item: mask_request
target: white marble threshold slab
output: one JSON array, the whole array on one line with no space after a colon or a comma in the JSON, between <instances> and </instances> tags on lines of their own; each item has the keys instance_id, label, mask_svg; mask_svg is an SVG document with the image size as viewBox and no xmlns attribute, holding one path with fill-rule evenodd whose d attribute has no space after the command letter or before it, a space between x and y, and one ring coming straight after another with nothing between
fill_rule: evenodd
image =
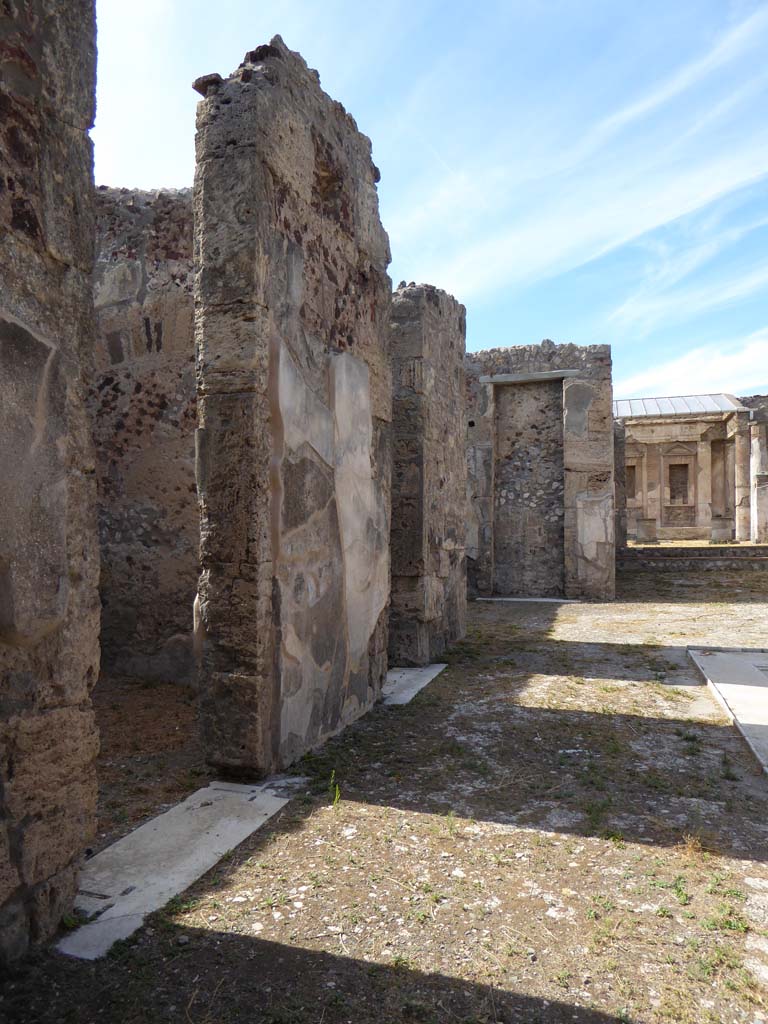
<instances>
[{"instance_id":1,"label":"white marble threshold slab","mask_svg":"<svg viewBox=\"0 0 768 1024\"><path fill-rule=\"evenodd\" d=\"M61 952L80 959L93 960L105 955L116 941L126 938L139 928L148 914L162 907L173 897L182 892L283 807L307 780L296 777L276 777L254 785L220 782L212 782L156 818L151 819L86 862L80 876L75 908L91 916L91 920L62 938L55 947Z\"/></svg>"},{"instance_id":2,"label":"white marble threshold slab","mask_svg":"<svg viewBox=\"0 0 768 1024\"><path fill-rule=\"evenodd\" d=\"M422 689L446 668L446 664L441 663L420 667L393 668L388 671L387 678L382 690L382 702L386 705L403 705L409 703L418 692Z\"/></svg>"}]
</instances>

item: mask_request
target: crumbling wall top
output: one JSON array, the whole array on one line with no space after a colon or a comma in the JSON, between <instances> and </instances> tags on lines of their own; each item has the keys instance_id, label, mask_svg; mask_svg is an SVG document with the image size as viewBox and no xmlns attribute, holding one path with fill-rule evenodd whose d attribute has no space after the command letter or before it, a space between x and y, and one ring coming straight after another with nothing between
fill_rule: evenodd
<instances>
[{"instance_id":1,"label":"crumbling wall top","mask_svg":"<svg viewBox=\"0 0 768 1024\"><path fill-rule=\"evenodd\" d=\"M468 373L475 375L482 373L533 373L561 369L579 369L585 377L599 379L611 379L611 346L607 344L598 344L583 346L569 343L561 344L546 339L537 345L502 347L467 353L465 363Z\"/></svg>"}]
</instances>

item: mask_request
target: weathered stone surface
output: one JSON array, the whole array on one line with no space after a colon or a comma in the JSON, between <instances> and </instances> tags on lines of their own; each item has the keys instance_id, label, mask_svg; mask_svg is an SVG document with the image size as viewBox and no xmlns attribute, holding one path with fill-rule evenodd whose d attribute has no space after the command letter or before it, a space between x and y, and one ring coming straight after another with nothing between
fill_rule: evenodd
<instances>
[{"instance_id":1,"label":"weathered stone surface","mask_svg":"<svg viewBox=\"0 0 768 1024\"><path fill-rule=\"evenodd\" d=\"M750 502L750 538L753 543L768 544L768 395L758 395L739 398L741 404L751 410L750 425L750 479L751 483Z\"/></svg>"},{"instance_id":2,"label":"weathered stone surface","mask_svg":"<svg viewBox=\"0 0 768 1024\"><path fill-rule=\"evenodd\" d=\"M627 543L627 484L626 461L626 437L624 425L621 420L615 420L613 425L614 433L614 503L615 525L615 542L617 548L624 548Z\"/></svg>"},{"instance_id":3,"label":"weathered stone surface","mask_svg":"<svg viewBox=\"0 0 768 1024\"><path fill-rule=\"evenodd\" d=\"M190 680L194 677L192 648L192 606L197 588L199 521L194 474L195 395L192 200L190 190L146 192L101 188L96 193L96 261L94 287L96 314L95 368L88 399L96 444L101 558L102 664L107 671L152 679Z\"/></svg>"},{"instance_id":4,"label":"weathered stone surface","mask_svg":"<svg viewBox=\"0 0 768 1024\"><path fill-rule=\"evenodd\" d=\"M436 659L449 644L464 635L466 624L466 539L467 483L465 445L466 426L463 361L466 329L465 308L445 292L430 286L402 286L395 292L392 311L393 409L393 464L391 540L392 580L389 656L394 665L424 665Z\"/></svg>"},{"instance_id":5,"label":"weathered stone surface","mask_svg":"<svg viewBox=\"0 0 768 1024\"><path fill-rule=\"evenodd\" d=\"M497 387L495 391L494 528L494 592L503 595L559 596L564 594L564 503L563 384L561 380Z\"/></svg>"},{"instance_id":6,"label":"weathered stone surface","mask_svg":"<svg viewBox=\"0 0 768 1024\"><path fill-rule=\"evenodd\" d=\"M513 595L612 598L615 588L614 468L610 346L556 345L547 340L540 345L516 347L466 354L468 443L467 455L470 502L470 523L467 547L469 588L472 595L506 594ZM514 374L552 374L550 378L513 383L491 379ZM577 371L558 378L559 371Z\"/></svg>"},{"instance_id":7,"label":"weathered stone surface","mask_svg":"<svg viewBox=\"0 0 768 1024\"><path fill-rule=\"evenodd\" d=\"M198 106L195 236L199 267L195 286L198 390L197 482L201 505L200 670L204 733L209 761L227 771L264 772L288 763L365 711L378 696L386 670L392 401L388 337L390 293L388 240L380 224L370 144L344 109L321 91L317 75L278 38L252 52L226 81L207 76L197 84L206 97Z\"/></svg>"},{"instance_id":8,"label":"weathered stone surface","mask_svg":"<svg viewBox=\"0 0 768 1024\"><path fill-rule=\"evenodd\" d=\"M94 825L96 737L89 696L98 668L98 557L93 449L85 408L83 372L93 348L93 307L90 276L93 262L92 155L88 132L93 120L95 76L95 17L93 0L33 0L6 5L0 19L2 74L0 81L0 562L0 959L9 960L22 954L29 942L46 938L71 904L77 864Z\"/></svg>"}]
</instances>

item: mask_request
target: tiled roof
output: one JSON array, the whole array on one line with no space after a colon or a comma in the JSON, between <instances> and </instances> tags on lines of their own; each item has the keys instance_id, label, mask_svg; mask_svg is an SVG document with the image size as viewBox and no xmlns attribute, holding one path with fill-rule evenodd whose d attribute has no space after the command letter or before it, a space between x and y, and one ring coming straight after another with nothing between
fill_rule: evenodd
<instances>
[{"instance_id":1,"label":"tiled roof","mask_svg":"<svg viewBox=\"0 0 768 1024\"><path fill-rule=\"evenodd\" d=\"M716 413L730 413L736 411L745 411L745 407L733 396L721 393L715 394L652 398L620 399L613 403L614 417L619 418L673 416L687 416Z\"/></svg>"}]
</instances>

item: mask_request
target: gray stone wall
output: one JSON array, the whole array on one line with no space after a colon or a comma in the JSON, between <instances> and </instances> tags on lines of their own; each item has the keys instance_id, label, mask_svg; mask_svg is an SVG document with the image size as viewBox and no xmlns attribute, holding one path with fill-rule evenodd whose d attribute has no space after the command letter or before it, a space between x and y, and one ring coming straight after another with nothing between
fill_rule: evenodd
<instances>
[{"instance_id":1,"label":"gray stone wall","mask_svg":"<svg viewBox=\"0 0 768 1024\"><path fill-rule=\"evenodd\" d=\"M93 832L96 796L95 759L98 743L89 693L98 673L98 554L93 446L86 416L83 368L94 346L91 274L93 261L92 152L88 134L94 115L95 61L95 17L93 0L31 0L5 5L2 17L3 73L0 85L0 536L0 962L20 956L28 946L49 936L72 904L81 852Z\"/></svg>"},{"instance_id":2,"label":"gray stone wall","mask_svg":"<svg viewBox=\"0 0 768 1024\"><path fill-rule=\"evenodd\" d=\"M390 504L392 391L388 331L391 285L386 273L390 247L378 216L377 179L368 139L359 133L353 119L321 90L318 76L278 38L252 52L228 79L207 75L195 85L205 97L198 107L195 194L195 242L199 263L195 287L198 390L197 478L201 509L200 627L202 716L208 759L224 771L255 773L285 765L364 712L377 699L386 671Z\"/></svg>"},{"instance_id":3,"label":"gray stone wall","mask_svg":"<svg viewBox=\"0 0 768 1024\"><path fill-rule=\"evenodd\" d=\"M467 485L465 449L466 424L463 362L466 328L466 310L452 296L430 285L401 285L394 295L391 323L393 386L393 460L391 541L392 583L389 656L393 665L424 665L436 660L448 645L464 635L466 627L466 571L465 548Z\"/></svg>"},{"instance_id":4,"label":"gray stone wall","mask_svg":"<svg viewBox=\"0 0 768 1024\"><path fill-rule=\"evenodd\" d=\"M192 201L190 190L145 192L100 187L96 192L96 261L94 287L96 314L95 367L88 400L96 443L101 557L102 665L108 672L150 679L193 680L192 607L197 587L199 520L194 474L195 395Z\"/></svg>"},{"instance_id":5,"label":"gray stone wall","mask_svg":"<svg viewBox=\"0 0 768 1024\"><path fill-rule=\"evenodd\" d=\"M545 533L556 533L556 519L562 517L562 592L566 597L613 598L615 590L614 471L611 364L610 346L559 345L545 340L541 345L495 349L466 355L468 435L468 463L470 506L467 550L469 593L481 597L502 588L534 586L542 593L554 593L560 587L560 576L543 552ZM534 443L550 454L553 449L552 432L562 429L562 491L558 491L558 469L548 454L549 467L540 480L526 464L524 448ZM550 389L525 390L531 383L481 383L482 376L550 374L566 370L574 375L544 382ZM507 518L501 498L532 504L527 519L520 522L519 508ZM534 490L522 490L517 499L513 481L524 482L527 472ZM533 513L535 503L549 510L549 521ZM496 555L496 532L501 523L499 559ZM554 398L556 390L560 396L559 409ZM529 404L528 416L519 406ZM514 567L511 558L524 558ZM524 431L527 440L519 446Z\"/></svg>"}]
</instances>

